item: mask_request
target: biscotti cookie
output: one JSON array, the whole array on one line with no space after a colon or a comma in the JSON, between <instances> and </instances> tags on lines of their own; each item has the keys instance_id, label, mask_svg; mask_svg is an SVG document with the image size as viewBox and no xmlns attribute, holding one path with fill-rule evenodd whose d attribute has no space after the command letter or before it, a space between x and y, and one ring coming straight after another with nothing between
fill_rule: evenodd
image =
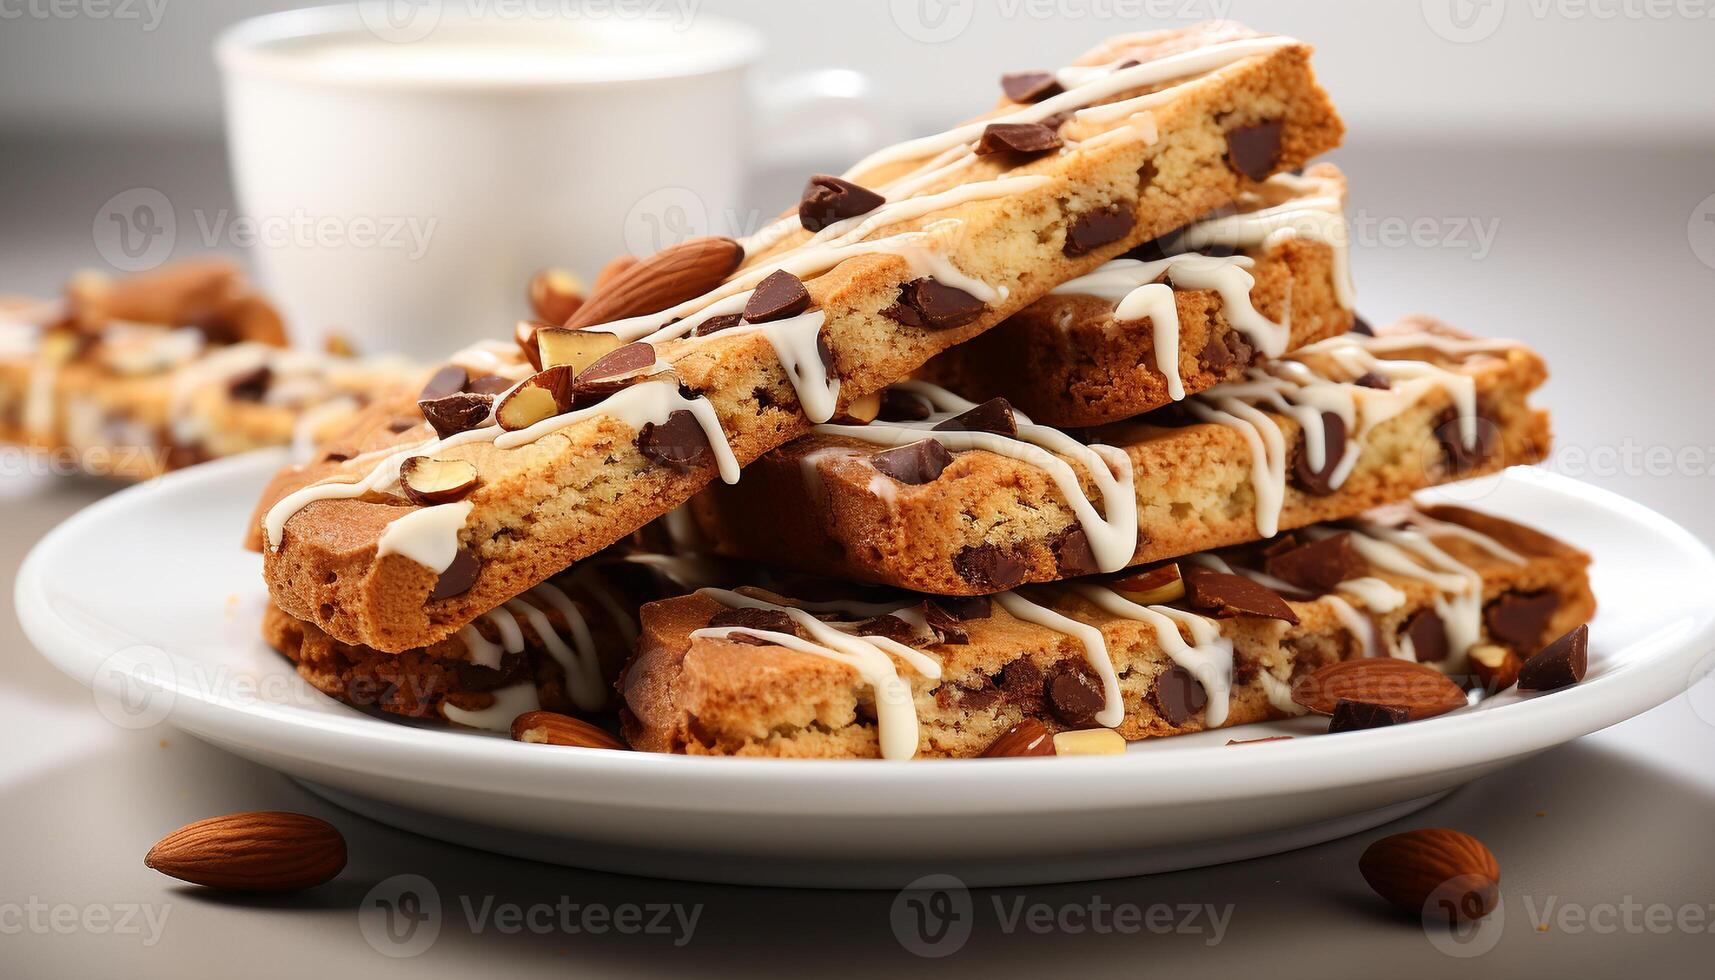
<instances>
[{"instance_id":1,"label":"biscotti cookie","mask_svg":"<svg viewBox=\"0 0 1715 980\"><path fill-rule=\"evenodd\" d=\"M998 399L976 405L918 382L896 386L872 423L827 425L756 462L739 485L711 487L692 502L692 509L716 552L838 578L881 583L928 593L971 595L1101 571L1272 536L1279 530L1347 517L1426 487L1544 459L1549 446L1548 417L1525 402L1547 375L1538 355L1512 342L1478 341L1421 317L1386 328L1380 337L1346 334L1250 369L1245 380L1220 385L1162 413L1085 432L1084 443L1057 429L1031 423Z\"/></svg>"},{"instance_id":2,"label":"biscotti cookie","mask_svg":"<svg viewBox=\"0 0 1715 980\"><path fill-rule=\"evenodd\" d=\"M597 288L560 329L525 331L521 343L544 369L516 389L493 394L453 383L426 402L435 419L387 458L349 462L327 481L287 496L267 513L265 573L276 604L345 641L396 651L435 642L488 608L678 505L717 476L735 482L741 466L909 374L938 352L975 336L1064 282L1194 219L1336 144L1342 127L1310 70L1308 45L1227 25L1117 38L1035 91L963 126L879 151L840 177L814 177L798 209L743 243L698 238L639 261ZM418 456L474 470L463 497L436 507L410 505L398 491L401 466ZM444 579L455 558L478 573Z\"/></svg>"},{"instance_id":3,"label":"biscotti cookie","mask_svg":"<svg viewBox=\"0 0 1715 980\"><path fill-rule=\"evenodd\" d=\"M262 629L265 641L295 663L297 671L313 688L352 706L417 718L436 718L467 727L506 732L516 715L539 708L583 714L610 712L616 705L613 683L622 664L633 654L638 636L637 611L644 603L729 579L719 563L666 549L665 530L652 526L629 541L611 547L477 618L457 633L430 646L397 653L346 644L270 605L265 612Z\"/></svg>"},{"instance_id":4,"label":"biscotti cookie","mask_svg":"<svg viewBox=\"0 0 1715 980\"><path fill-rule=\"evenodd\" d=\"M892 601L800 601L758 591L705 590L645 607L639 657L625 669L626 733L634 749L695 754L838 758L966 757L1019 750L997 740L1020 725L1037 724L1050 733L1105 726L1129 740L1180 734L1299 713L1293 689L1312 670L1335 661L1365 656L1415 658L1460 678L1478 661L1510 664L1594 615L1584 553L1525 527L1457 508L1394 508L1345 525L1320 525L1268 548L1195 556L1146 576L1040 586L979 600L908 596ZM1511 679L1478 672L1477 686L1503 688Z\"/></svg>"},{"instance_id":5,"label":"biscotti cookie","mask_svg":"<svg viewBox=\"0 0 1715 980\"><path fill-rule=\"evenodd\" d=\"M1237 211L1208 217L1054 289L1051 294L981 336L937 356L917 376L980 402L999 395L1040 423L1058 426L1091 426L1130 418L1239 377L1257 358L1269 358L1348 331L1354 322L1344 214L1345 179L1333 165L1319 164L1300 175L1280 174L1240 198Z\"/></svg>"}]
</instances>

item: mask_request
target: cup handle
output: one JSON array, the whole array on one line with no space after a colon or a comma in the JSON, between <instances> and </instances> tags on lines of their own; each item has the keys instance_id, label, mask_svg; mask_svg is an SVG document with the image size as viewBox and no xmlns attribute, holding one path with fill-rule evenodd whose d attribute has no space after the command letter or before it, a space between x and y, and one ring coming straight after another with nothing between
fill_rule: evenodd
<instances>
[{"instance_id":1,"label":"cup handle","mask_svg":"<svg viewBox=\"0 0 1715 980\"><path fill-rule=\"evenodd\" d=\"M755 93L756 114L753 129L757 150L752 154L753 164L767 170L798 165L832 166L853 161L899 138L899 125L881 109L872 80L862 72L844 68L824 68L776 76L767 80Z\"/></svg>"}]
</instances>

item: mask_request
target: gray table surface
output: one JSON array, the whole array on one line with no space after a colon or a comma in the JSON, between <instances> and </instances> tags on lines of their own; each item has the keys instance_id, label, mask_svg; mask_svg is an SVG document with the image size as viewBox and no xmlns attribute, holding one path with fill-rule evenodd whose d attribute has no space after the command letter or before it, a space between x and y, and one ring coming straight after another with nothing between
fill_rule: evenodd
<instances>
[{"instance_id":1,"label":"gray table surface","mask_svg":"<svg viewBox=\"0 0 1715 980\"><path fill-rule=\"evenodd\" d=\"M1474 783L1395 827L1456 826L1488 842L1504 867L1505 923L1478 955L1446 954L1419 925L1381 911L1354 870L1357 856L1383 829L1269 858L1147 878L974 893L974 931L951 956L926 960L905 949L891 925L894 894L729 888L583 872L490 855L394 831L325 804L283 777L168 729L125 731L103 721L84 688L53 670L22 638L11 607L15 568L42 532L112 489L98 482L10 477L0 481L0 925L0 975L26 977L348 976L838 974L933 969L959 974L1163 974L1465 976L1706 975L1715 946L1715 866L1707 851L1715 800L1715 689L1709 681L1651 712ZM1479 332L1524 337L1548 355L1556 376L1542 396L1556 410L1557 469L1635 497L1715 541L1710 313L1715 297L1715 146L1355 146L1336 155L1353 179L1361 308L1374 320L1425 309ZM68 267L96 263L89 218L112 193L142 185L218 209L230 193L218 146L7 142L0 177L0 291L51 290ZM334 884L292 899L230 899L183 887L142 867L141 855L165 831L210 814L274 807L318 814L340 826L351 844L351 866ZM365 941L356 909L372 885L403 872L428 877L443 900L441 933L420 956L389 959ZM691 935L558 929L512 934L488 910L565 903L609 907L670 905L698 917ZM1212 905L1225 926L1152 933L1128 916L1155 906ZM1046 907L1060 924L1041 930L1013 917L1018 908Z\"/></svg>"}]
</instances>

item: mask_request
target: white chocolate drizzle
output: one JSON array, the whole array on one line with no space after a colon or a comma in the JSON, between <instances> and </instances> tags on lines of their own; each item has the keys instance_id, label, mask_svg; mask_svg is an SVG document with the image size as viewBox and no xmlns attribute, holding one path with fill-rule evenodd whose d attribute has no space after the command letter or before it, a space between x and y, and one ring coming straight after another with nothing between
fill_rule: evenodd
<instances>
[{"instance_id":1,"label":"white chocolate drizzle","mask_svg":"<svg viewBox=\"0 0 1715 980\"><path fill-rule=\"evenodd\" d=\"M1163 605L1145 606L1125 598L1110 588L1081 584L1073 587L1075 592L1108 614L1147 623L1153 629L1158 645L1174 663L1191 673L1204 688L1208 697L1204 724L1210 728L1219 727L1225 723L1229 714L1233 668L1233 643L1207 618ZM1193 642L1188 644L1181 632L1181 626L1190 632Z\"/></svg>"},{"instance_id":2,"label":"white chocolate drizzle","mask_svg":"<svg viewBox=\"0 0 1715 980\"><path fill-rule=\"evenodd\" d=\"M445 571L457 556L459 544L459 533L474 506L469 500L414 509L388 523L381 533L377 547L377 558L392 554L400 554L438 574Z\"/></svg>"},{"instance_id":3,"label":"white chocolate drizzle","mask_svg":"<svg viewBox=\"0 0 1715 980\"><path fill-rule=\"evenodd\" d=\"M546 650L562 668L568 696L576 708L586 711L598 711L606 704L607 696L594 639L586 621L570 597L552 583L542 583L526 593L533 602L521 597L508 601L505 608L524 617ZM537 603L541 603L560 613L571 635L572 643L567 645Z\"/></svg>"},{"instance_id":4,"label":"white chocolate drizzle","mask_svg":"<svg viewBox=\"0 0 1715 980\"><path fill-rule=\"evenodd\" d=\"M1086 446L1057 429L1035 424L1016 410L1017 438L1010 438L993 432L935 431L934 426L976 405L934 385L913 381L894 386L926 398L936 411L928 419L914 422L873 422L866 425L819 424L814 431L820 434L846 437L886 446L903 446L931 437L951 451L982 450L1037 466L1049 475L1083 528L1100 571L1113 571L1127 566L1137 547L1137 501L1130 457L1120 448L1097 444ZM1103 499L1100 513L1085 495L1078 474L1061 456L1079 460Z\"/></svg>"},{"instance_id":5,"label":"white chocolate drizzle","mask_svg":"<svg viewBox=\"0 0 1715 980\"><path fill-rule=\"evenodd\" d=\"M476 710L467 710L445 702L441 703L441 713L447 720L469 727L492 731L504 732L509 730L514 719L522 714L541 709L537 689L533 683L527 681L490 692L494 703L488 708Z\"/></svg>"}]
</instances>

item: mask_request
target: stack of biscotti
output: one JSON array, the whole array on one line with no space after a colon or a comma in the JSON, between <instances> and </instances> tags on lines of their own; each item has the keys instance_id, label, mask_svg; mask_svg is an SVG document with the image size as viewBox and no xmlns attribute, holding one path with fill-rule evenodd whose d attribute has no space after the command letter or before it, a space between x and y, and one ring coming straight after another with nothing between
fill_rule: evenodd
<instances>
[{"instance_id":1,"label":"stack of biscotti","mask_svg":"<svg viewBox=\"0 0 1715 980\"><path fill-rule=\"evenodd\" d=\"M143 479L174 468L267 446L309 445L340 430L369 401L418 389L427 370L393 357L363 359L287 348L282 321L274 309L224 258L172 263L150 272L116 280L89 271L72 276L60 300L0 299L0 440L26 453L25 466L127 479Z\"/></svg>"},{"instance_id":2,"label":"stack of biscotti","mask_svg":"<svg viewBox=\"0 0 1715 980\"><path fill-rule=\"evenodd\" d=\"M634 747L662 751L831 757L1065 753L1295 711L1294 683L1333 662L1383 652L1460 669L1474 656L1526 658L1539 637L1590 615L1582 555L1526 529L1477 515L1373 510L1425 487L1538 459L1547 450L1546 418L1524 402L1545 375L1539 358L1515 345L1479 341L1425 320L1355 333L1343 217L1345 177L1311 159L1338 143L1342 126L1310 70L1308 45L1227 25L1115 37L1067 69L1006 75L1000 106L964 125L879 151L839 176L812 176L797 208L747 240L697 239L608 269L552 322L519 324L514 355L458 356L420 394L421 422L401 432L368 421L337 451L278 476L258 508L256 530L280 636L311 637L349 663L456 662L490 650L532 617L513 603L650 522L689 506L705 549L733 559L693 594L644 605L638 647L622 678L624 733ZM549 683L523 676L462 693L455 721L498 727L515 707L547 703Z\"/></svg>"}]
</instances>

